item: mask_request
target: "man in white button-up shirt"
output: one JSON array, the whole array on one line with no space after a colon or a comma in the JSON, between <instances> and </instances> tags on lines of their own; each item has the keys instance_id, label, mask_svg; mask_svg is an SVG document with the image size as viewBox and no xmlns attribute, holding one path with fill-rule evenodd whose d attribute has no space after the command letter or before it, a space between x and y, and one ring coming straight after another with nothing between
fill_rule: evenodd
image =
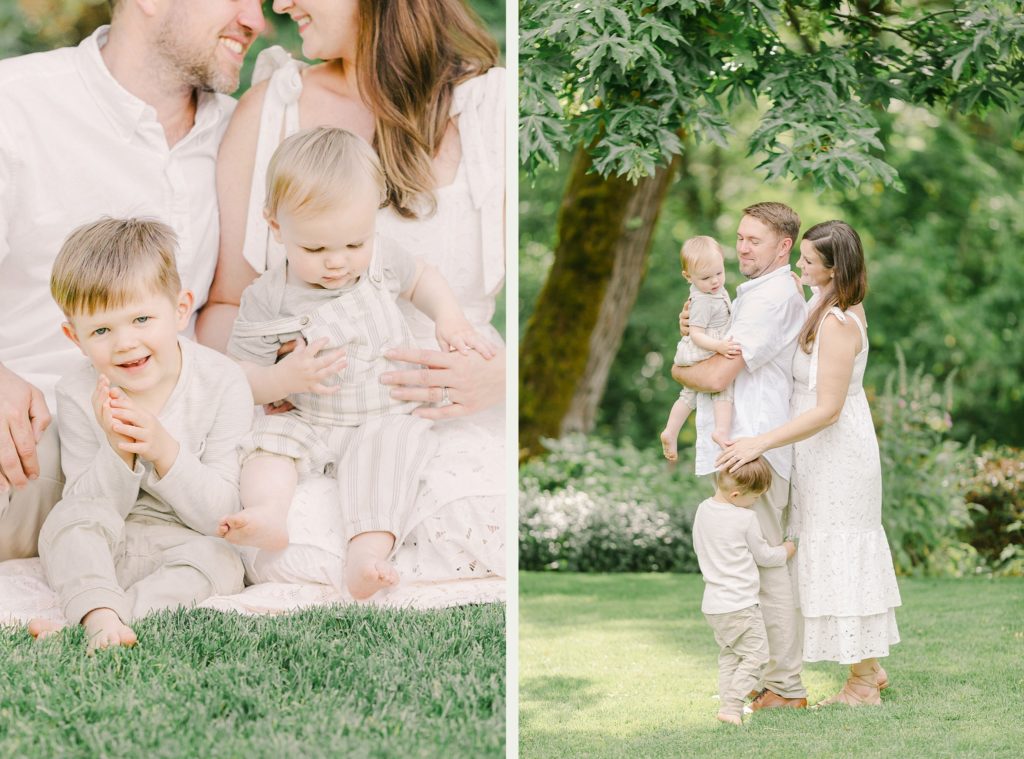
<instances>
[{"instance_id":1,"label":"man in white button-up shirt","mask_svg":"<svg viewBox=\"0 0 1024 759\"><path fill-rule=\"evenodd\" d=\"M78 351L61 333L63 317L48 293L51 266L68 232L102 216L148 216L164 221L174 229L180 242L179 268L184 286L194 291L197 307L205 302L217 259L219 231L215 187L215 164L218 146L235 104L227 94L237 88L243 56L265 24L259 0L166 0L162 2L116 1L111 22L77 46L0 61L0 560L36 555L38 528L61 492L57 426L51 422L55 381L76 362Z\"/></svg>"},{"instance_id":2,"label":"man in white button-up shirt","mask_svg":"<svg viewBox=\"0 0 1024 759\"><path fill-rule=\"evenodd\" d=\"M741 346L741 356L732 359L717 355L690 367L673 366L672 375L678 381L703 393L698 396L696 470L698 475L712 474L719 449L711 437L714 424L712 402L705 393L720 392L734 382L733 438L761 434L788 421L793 382L791 368L797 337L806 317L805 301L792 278L788 256L799 234L800 220L795 211L780 203L759 203L746 208L738 228L737 245L740 272L749 280L738 286L729 334ZM802 621L794 597L788 566L760 568L760 602L766 626L771 657L764 678L765 689L752 707L806 706L806 691L799 676L802 668ZM788 446L764 454L773 471L773 485L753 506L768 544L782 545L789 498L791 450Z\"/></svg>"}]
</instances>

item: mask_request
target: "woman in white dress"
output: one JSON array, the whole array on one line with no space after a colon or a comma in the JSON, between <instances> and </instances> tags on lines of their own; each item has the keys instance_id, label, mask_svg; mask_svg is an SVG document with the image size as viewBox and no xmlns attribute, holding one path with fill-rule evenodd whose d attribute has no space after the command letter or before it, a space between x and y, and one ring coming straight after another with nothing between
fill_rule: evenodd
<instances>
[{"instance_id":1,"label":"woman in white dress","mask_svg":"<svg viewBox=\"0 0 1024 759\"><path fill-rule=\"evenodd\" d=\"M444 274L472 324L498 346L503 342L490 324L504 276L504 165L505 71L497 66L498 47L461 0L294 0L277 0L272 7L297 22L304 56L324 62L309 67L276 47L258 57L252 87L241 99L224 138L218 161L218 194L221 218L221 249L216 275L197 329L202 342L224 349L242 291L259 273L283 260L283 251L270 234L262 213L266 170L270 156L281 140L301 129L319 126L342 127L368 140L378 152L387 177L388 205L379 212L378 233L432 264ZM437 420L439 447L417 496L417 511L423 518L394 557L403 581L428 582L504 575L504 350L488 362L477 354L441 353L430 321L410 308L407 316L417 346L397 351L393 358L424 367L386 376L394 397L431 404L415 412ZM300 485L289 525L291 546L277 555L262 553L247 563L251 580L336 583L343 544L329 478L315 477Z\"/></svg>"},{"instance_id":2,"label":"woman in white dress","mask_svg":"<svg viewBox=\"0 0 1024 759\"><path fill-rule=\"evenodd\" d=\"M867 322L862 302L867 288L863 250L858 233L843 221L826 221L807 230L800 244L801 282L818 291L809 304L809 316L800 336L793 363L794 385L790 422L759 436L733 440L716 461L721 468L734 468L770 449L793 444L792 505L798 525L799 544L796 560L799 600L804 621L804 660L850 663L850 674L840 693L825 702L857 705L880 704L879 690L889 685L887 675L877 662L899 638L894 609L901 604L889 547L881 521L882 485L878 445L862 383L868 355Z\"/></svg>"}]
</instances>

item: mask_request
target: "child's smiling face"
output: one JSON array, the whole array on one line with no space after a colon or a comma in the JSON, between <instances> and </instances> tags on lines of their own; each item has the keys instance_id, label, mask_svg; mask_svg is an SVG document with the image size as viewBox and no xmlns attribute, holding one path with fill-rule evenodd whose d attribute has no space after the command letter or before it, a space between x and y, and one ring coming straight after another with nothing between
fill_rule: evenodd
<instances>
[{"instance_id":1,"label":"child's smiling face","mask_svg":"<svg viewBox=\"0 0 1024 759\"><path fill-rule=\"evenodd\" d=\"M353 192L350 200L333 204L325 210L314 213L295 213L283 208L279 209L277 217L268 220L275 237L285 248L290 273L309 285L326 289L337 289L356 282L367 270L372 259L376 217L380 197L374 192Z\"/></svg>"},{"instance_id":2,"label":"child's smiling face","mask_svg":"<svg viewBox=\"0 0 1024 759\"><path fill-rule=\"evenodd\" d=\"M150 293L121 306L102 309L90 314L75 314L63 326L64 332L82 351L99 373L107 376L112 386L119 386L130 396L139 396L169 383L172 387L180 372L180 354L178 346L178 333L187 326L193 298L192 293L184 289L175 300L162 293Z\"/></svg>"},{"instance_id":3,"label":"child's smiling face","mask_svg":"<svg viewBox=\"0 0 1024 759\"><path fill-rule=\"evenodd\" d=\"M719 292L724 286L725 281L724 274L724 263L720 256L709 256L696 263L691 272L683 272L684 278L704 293L713 294Z\"/></svg>"}]
</instances>

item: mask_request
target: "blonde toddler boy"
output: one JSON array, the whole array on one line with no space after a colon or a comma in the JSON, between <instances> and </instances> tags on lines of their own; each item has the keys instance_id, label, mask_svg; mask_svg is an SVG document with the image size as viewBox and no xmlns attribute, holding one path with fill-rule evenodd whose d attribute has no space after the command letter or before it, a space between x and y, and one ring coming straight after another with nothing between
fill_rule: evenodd
<instances>
[{"instance_id":1,"label":"blonde toddler boy","mask_svg":"<svg viewBox=\"0 0 1024 759\"><path fill-rule=\"evenodd\" d=\"M67 318L62 329L89 361L62 377L56 388L62 464L66 479L62 498L43 523L38 548L46 575L69 622L85 626L89 650L137 642L129 622L152 611L192 605L212 595L234 593L242 590L243 569L236 549L217 536L219 518L239 508L237 441L250 427L254 403L243 371L226 356L178 336L189 320L193 295L182 288L175 264L177 241L170 227L152 220L108 218L77 228L64 243L51 272L51 293ZM57 626L33 619L29 630L39 638L55 631Z\"/></svg>"},{"instance_id":2,"label":"blonde toddler boy","mask_svg":"<svg viewBox=\"0 0 1024 759\"><path fill-rule=\"evenodd\" d=\"M761 457L731 472L718 471L716 493L698 506L693 525L693 542L705 586L701 609L720 647L719 664L719 721L741 725L744 698L756 686L769 659L767 636L758 600L760 582L757 566L782 566L796 551L793 541L786 541L780 546L770 547L763 536L756 516L750 507L771 484L771 469Z\"/></svg>"}]
</instances>

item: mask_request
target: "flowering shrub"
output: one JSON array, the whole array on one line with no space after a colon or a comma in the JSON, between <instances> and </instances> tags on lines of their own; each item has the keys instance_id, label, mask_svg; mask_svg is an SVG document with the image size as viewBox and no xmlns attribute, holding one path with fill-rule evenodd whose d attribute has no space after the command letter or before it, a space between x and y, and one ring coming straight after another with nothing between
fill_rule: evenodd
<instances>
[{"instance_id":1,"label":"flowering shrub","mask_svg":"<svg viewBox=\"0 0 1024 759\"><path fill-rule=\"evenodd\" d=\"M960 539L958 533L970 523L966 502L959 486L969 467L972 449L950 438L953 374L942 384L920 368L909 374L902 353L897 349L898 368L887 377L883 394L872 402L879 441L883 476L883 519L897 571L904 574L915 573L961 574L972 571L976 564L976 553L970 544Z\"/></svg>"},{"instance_id":2,"label":"flowering shrub","mask_svg":"<svg viewBox=\"0 0 1024 759\"><path fill-rule=\"evenodd\" d=\"M970 525L961 532L961 537L975 548L987 568L999 574L1024 576L1024 451L1007 447L1001 447L985 451L975 458L973 470L963 481L962 488L968 505Z\"/></svg>"},{"instance_id":3,"label":"flowering shrub","mask_svg":"<svg viewBox=\"0 0 1024 759\"><path fill-rule=\"evenodd\" d=\"M638 450L629 442L619 445L598 439L575 436L556 441L544 441L550 452L545 458L528 462L520 468L520 566L524 569L551 569L592 572L605 571L698 571L691 540L692 520L698 503L711 494L710 483L702 483L692 475L692 461L681 461L673 472L649 451Z\"/></svg>"}]
</instances>

